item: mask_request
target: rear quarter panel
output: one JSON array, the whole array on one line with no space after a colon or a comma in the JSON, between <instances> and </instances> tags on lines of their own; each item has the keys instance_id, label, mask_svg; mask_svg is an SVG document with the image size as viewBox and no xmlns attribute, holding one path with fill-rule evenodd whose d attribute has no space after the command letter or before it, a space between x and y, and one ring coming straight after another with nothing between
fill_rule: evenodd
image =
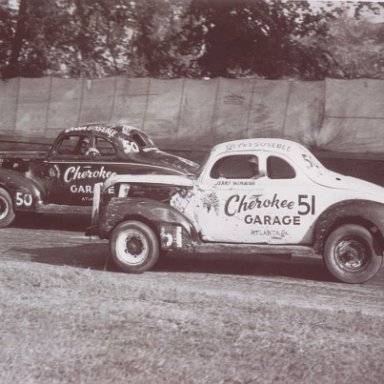
<instances>
[{"instance_id":1,"label":"rear quarter panel","mask_svg":"<svg viewBox=\"0 0 384 384\"><path fill-rule=\"evenodd\" d=\"M160 227L165 224L181 226L187 235L192 239L197 239L197 234L191 222L181 213L167 204L152 199L122 198L112 198L100 213L99 224L100 238L108 238L112 230L116 225L125 220L138 220L143 221L153 227L159 236L160 233Z\"/></svg>"},{"instance_id":2,"label":"rear quarter panel","mask_svg":"<svg viewBox=\"0 0 384 384\"><path fill-rule=\"evenodd\" d=\"M366 200L355 199L357 200L348 200L340 202L331 206L320 215L315 224L314 229L314 238L313 242L315 251L322 253L325 240L332 231L334 229L343 224L356 224L364 226L373 233L381 252L383 251L384 243L384 204L382 203Z\"/></svg>"},{"instance_id":3,"label":"rear quarter panel","mask_svg":"<svg viewBox=\"0 0 384 384\"><path fill-rule=\"evenodd\" d=\"M11 196L16 211L33 211L38 203L45 197L45 191L41 181L27 177L26 174L11 170L0 168L0 187L5 189Z\"/></svg>"}]
</instances>

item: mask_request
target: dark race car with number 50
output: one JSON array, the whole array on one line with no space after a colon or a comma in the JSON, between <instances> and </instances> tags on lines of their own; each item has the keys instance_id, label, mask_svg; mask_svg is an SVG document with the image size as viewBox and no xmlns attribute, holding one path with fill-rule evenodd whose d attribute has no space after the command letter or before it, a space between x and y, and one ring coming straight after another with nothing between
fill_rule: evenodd
<instances>
[{"instance_id":1,"label":"dark race car with number 50","mask_svg":"<svg viewBox=\"0 0 384 384\"><path fill-rule=\"evenodd\" d=\"M166 175L188 175L197 171L198 165L190 161L164 152L158 149L150 138L141 130L124 124L98 123L65 129L57 138L47 153L28 151L14 151L0 152L0 228L10 225L18 212L62 213L91 212L94 184L103 181L113 174L149 174L160 173Z\"/></svg>"},{"instance_id":2,"label":"dark race car with number 50","mask_svg":"<svg viewBox=\"0 0 384 384\"><path fill-rule=\"evenodd\" d=\"M107 179L100 192L95 188L93 227L89 228L88 233L109 239L112 258L119 267L128 272L142 272L152 267L163 251L180 250L194 252L219 252L267 254L322 255L326 266L333 276L344 282L361 283L373 277L381 269L384 246L384 188L362 180L341 175L328 170L303 146L291 141L279 139L246 139L219 144L212 149L209 156L194 177L182 175L116 175ZM112 189L115 195L112 199L107 198ZM157 195L151 192L157 187Z\"/></svg>"}]
</instances>

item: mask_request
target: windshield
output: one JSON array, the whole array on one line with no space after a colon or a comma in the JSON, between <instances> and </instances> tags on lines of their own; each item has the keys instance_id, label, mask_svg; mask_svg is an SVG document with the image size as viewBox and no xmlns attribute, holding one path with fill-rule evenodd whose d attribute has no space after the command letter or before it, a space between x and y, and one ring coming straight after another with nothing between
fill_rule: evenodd
<instances>
[{"instance_id":1,"label":"windshield","mask_svg":"<svg viewBox=\"0 0 384 384\"><path fill-rule=\"evenodd\" d=\"M124 153L132 155L136 153L137 154L143 151L147 151L155 149L156 147L152 140L145 134L141 132L131 130L129 133L123 133L120 138L123 148Z\"/></svg>"},{"instance_id":2,"label":"windshield","mask_svg":"<svg viewBox=\"0 0 384 384\"><path fill-rule=\"evenodd\" d=\"M132 132L131 137L142 149L147 148L154 148L156 147L154 143L149 137L149 136L142 132Z\"/></svg>"},{"instance_id":3,"label":"windshield","mask_svg":"<svg viewBox=\"0 0 384 384\"><path fill-rule=\"evenodd\" d=\"M209 151L204 157L202 161L201 161L197 170L196 171L196 175L199 176L200 176L202 172L205 168L207 162L211 153Z\"/></svg>"}]
</instances>

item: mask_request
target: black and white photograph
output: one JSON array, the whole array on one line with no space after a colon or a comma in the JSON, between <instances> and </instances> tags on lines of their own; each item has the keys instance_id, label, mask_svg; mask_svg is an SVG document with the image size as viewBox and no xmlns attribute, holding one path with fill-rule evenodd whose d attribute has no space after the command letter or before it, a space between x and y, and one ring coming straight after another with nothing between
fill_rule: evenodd
<instances>
[{"instance_id":1,"label":"black and white photograph","mask_svg":"<svg viewBox=\"0 0 384 384\"><path fill-rule=\"evenodd\" d=\"M277 0L0 0L0 384L383 384L384 377L384 1Z\"/></svg>"}]
</instances>

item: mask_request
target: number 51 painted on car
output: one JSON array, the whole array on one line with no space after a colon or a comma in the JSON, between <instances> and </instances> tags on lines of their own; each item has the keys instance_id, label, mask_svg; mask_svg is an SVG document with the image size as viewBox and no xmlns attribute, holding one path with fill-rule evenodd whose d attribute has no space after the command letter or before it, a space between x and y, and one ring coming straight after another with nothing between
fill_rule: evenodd
<instances>
[{"instance_id":1,"label":"number 51 painted on car","mask_svg":"<svg viewBox=\"0 0 384 384\"><path fill-rule=\"evenodd\" d=\"M100 206L94 207L93 227L88 232L110 240L111 253L114 260L126 272L141 272L152 267L163 250L181 249L193 252L213 252L278 253L294 254L307 252L322 255L326 266L333 276L342 282L361 283L373 277L382 266L384 243L384 188L362 180L338 174L327 169L303 146L295 142L281 139L246 139L223 143L213 147L205 163L194 174L176 175L116 175L107 179L95 201L100 201ZM104 197L112 186L116 196L109 201Z\"/></svg>"}]
</instances>

